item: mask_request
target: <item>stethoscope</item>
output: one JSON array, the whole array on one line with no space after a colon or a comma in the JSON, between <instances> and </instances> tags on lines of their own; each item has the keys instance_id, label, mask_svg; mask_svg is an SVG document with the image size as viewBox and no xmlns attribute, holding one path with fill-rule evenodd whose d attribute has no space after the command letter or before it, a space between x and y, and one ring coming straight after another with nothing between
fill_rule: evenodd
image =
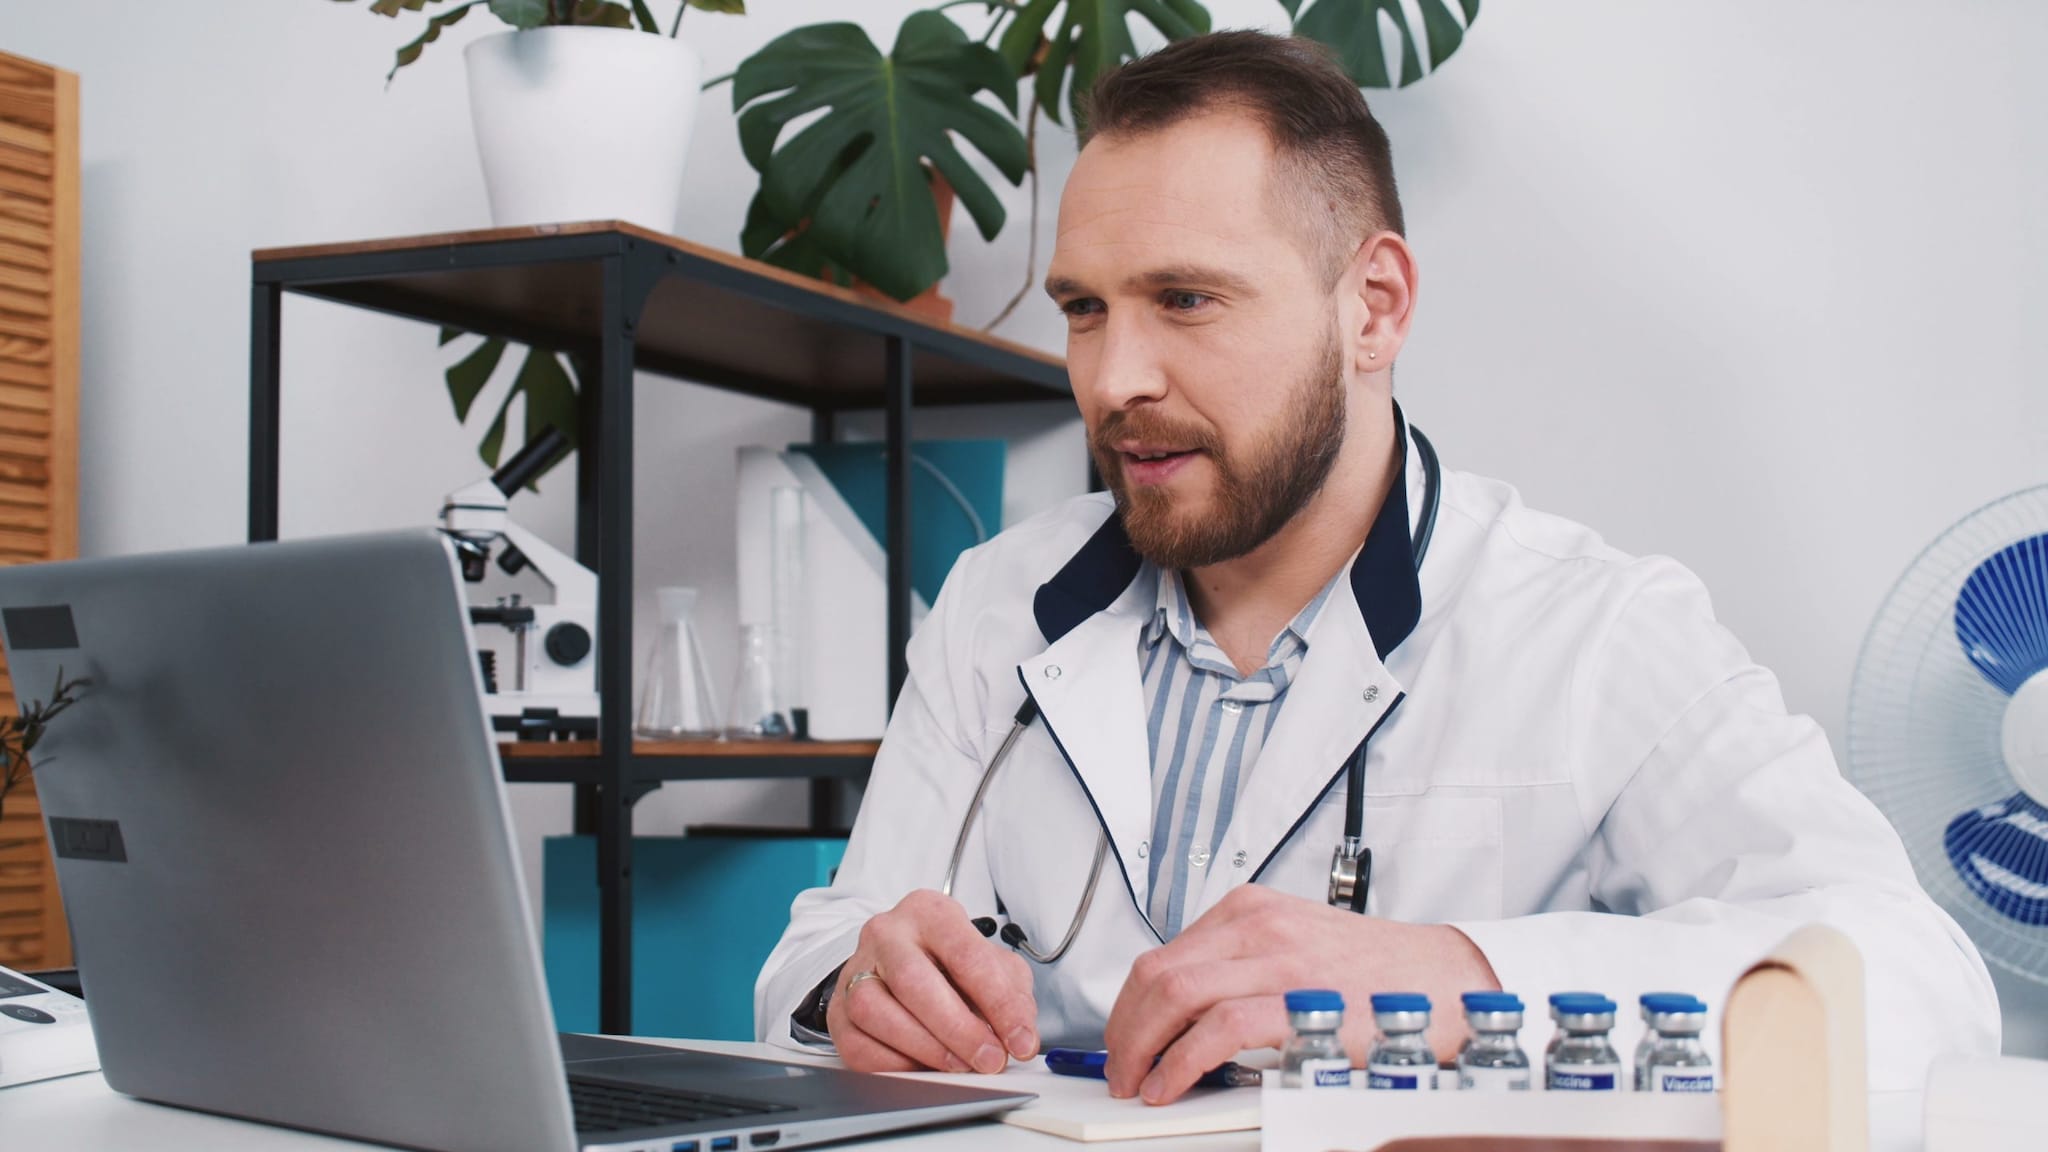
<instances>
[{"instance_id":1,"label":"stethoscope","mask_svg":"<svg viewBox=\"0 0 2048 1152\"><path fill-rule=\"evenodd\" d=\"M1372 857L1362 838L1368 734L1350 757L1347 772L1346 814L1342 839L1333 854L1327 900L1331 906L1364 913L1370 884ZM940 891L950 898L965 854L968 840L997 771L1019 739L1040 714L1035 701L1028 695L1014 716L1012 726L986 766L962 821ZM1090 910L1109 847L1107 832L1099 830L1089 873L1079 903L1062 938L1049 953L1036 950L1021 927L1013 922L1001 925L1000 939L1035 963L1049 965L1058 961L1069 950ZM1413 562L1418 571L1427 553L1433 533L1441 495L1440 465L1433 446L1419 430L1409 427L1408 438L1415 448L1424 472L1423 504L1412 538ZM993 917L979 917L973 922L985 937L997 934L997 923Z\"/></svg>"}]
</instances>

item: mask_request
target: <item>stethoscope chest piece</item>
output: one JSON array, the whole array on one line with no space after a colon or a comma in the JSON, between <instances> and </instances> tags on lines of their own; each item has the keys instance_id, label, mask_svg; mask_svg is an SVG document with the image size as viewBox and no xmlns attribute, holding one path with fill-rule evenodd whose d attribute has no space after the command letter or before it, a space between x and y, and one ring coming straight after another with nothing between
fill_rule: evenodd
<instances>
[{"instance_id":1,"label":"stethoscope chest piece","mask_svg":"<svg viewBox=\"0 0 2048 1152\"><path fill-rule=\"evenodd\" d=\"M1347 837L1334 851L1331 865L1328 901L1331 906L1363 913L1371 883L1372 851L1353 838Z\"/></svg>"}]
</instances>

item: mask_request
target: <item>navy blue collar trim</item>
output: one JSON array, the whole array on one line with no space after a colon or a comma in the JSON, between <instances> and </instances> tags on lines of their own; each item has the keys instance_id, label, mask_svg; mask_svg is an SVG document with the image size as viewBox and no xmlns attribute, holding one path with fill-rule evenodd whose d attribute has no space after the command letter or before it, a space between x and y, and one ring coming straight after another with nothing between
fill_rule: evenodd
<instances>
[{"instance_id":1,"label":"navy blue collar trim","mask_svg":"<svg viewBox=\"0 0 2048 1152\"><path fill-rule=\"evenodd\" d=\"M1401 467L1349 573L1356 602L1382 662L1413 631L1421 616L1421 594L1414 558L1407 499L1407 437L1403 423ZM1034 617L1048 645L1055 643L1091 616L1108 608L1136 579L1143 562L1130 543L1119 515L1114 512L1054 577L1039 587L1034 598Z\"/></svg>"},{"instance_id":2,"label":"navy blue collar trim","mask_svg":"<svg viewBox=\"0 0 2048 1152\"><path fill-rule=\"evenodd\" d=\"M1420 619L1422 603L1407 501L1407 436L1402 422L1400 466L1360 552L1351 567L1350 580L1357 605L1382 663L1412 632Z\"/></svg>"},{"instance_id":3,"label":"navy blue collar trim","mask_svg":"<svg viewBox=\"0 0 2048 1152\"><path fill-rule=\"evenodd\" d=\"M1132 548L1119 514L1113 510L1100 528L1052 579L1039 587L1034 598L1034 616L1048 646L1058 641L1082 622L1111 605L1136 578L1143 560Z\"/></svg>"}]
</instances>

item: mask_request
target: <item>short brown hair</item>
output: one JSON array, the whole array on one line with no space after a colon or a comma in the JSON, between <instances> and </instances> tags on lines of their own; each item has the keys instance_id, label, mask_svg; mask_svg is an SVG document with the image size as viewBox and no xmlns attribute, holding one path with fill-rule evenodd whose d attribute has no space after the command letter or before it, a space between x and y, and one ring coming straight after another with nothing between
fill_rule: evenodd
<instances>
[{"instance_id":1,"label":"short brown hair","mask_svg":"<svg viewBox=\"0 0 2048 1152\"><path fill-rule=\"evenodd\" d=\"M1083 148L1093 138L1141 135L1163 130L1200 113L1228 109L1247 112L1264 124L1280 162L1275 188L1308 226L1310 253L1333 283L1367 235L1380 230L1405 232L1388 137L1367 106L1360 90L1325 47L1310 39L1247 30L1211 33L1177 41L1100 76L1084 104L1080 138Z\"/></svg>"}]
</instances>

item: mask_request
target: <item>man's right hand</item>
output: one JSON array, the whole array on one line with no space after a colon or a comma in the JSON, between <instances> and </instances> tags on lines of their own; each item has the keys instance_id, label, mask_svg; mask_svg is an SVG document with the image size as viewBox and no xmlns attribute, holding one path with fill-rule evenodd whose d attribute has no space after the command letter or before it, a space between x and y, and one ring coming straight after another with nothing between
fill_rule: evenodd
<instances>
[{"instance_id":1,"label":"man's right hand","mask_svg":"<svg viewBox=\"0 0 2048 1152\"><path fill-rule=\"evenodd\" d=\"M875 1072L930 1070L991 1073L1002 1072L1011 1056L1023 1061L1036 1055L1038 1043L1032 975L1027 960L977 932L959 903L933 890L916 890L894 908L870 919L862 928L854 954L840 970L839 985L826 1011L829 1033L843 1061L853 1070Z\"/></svg>"}]
</instances>

